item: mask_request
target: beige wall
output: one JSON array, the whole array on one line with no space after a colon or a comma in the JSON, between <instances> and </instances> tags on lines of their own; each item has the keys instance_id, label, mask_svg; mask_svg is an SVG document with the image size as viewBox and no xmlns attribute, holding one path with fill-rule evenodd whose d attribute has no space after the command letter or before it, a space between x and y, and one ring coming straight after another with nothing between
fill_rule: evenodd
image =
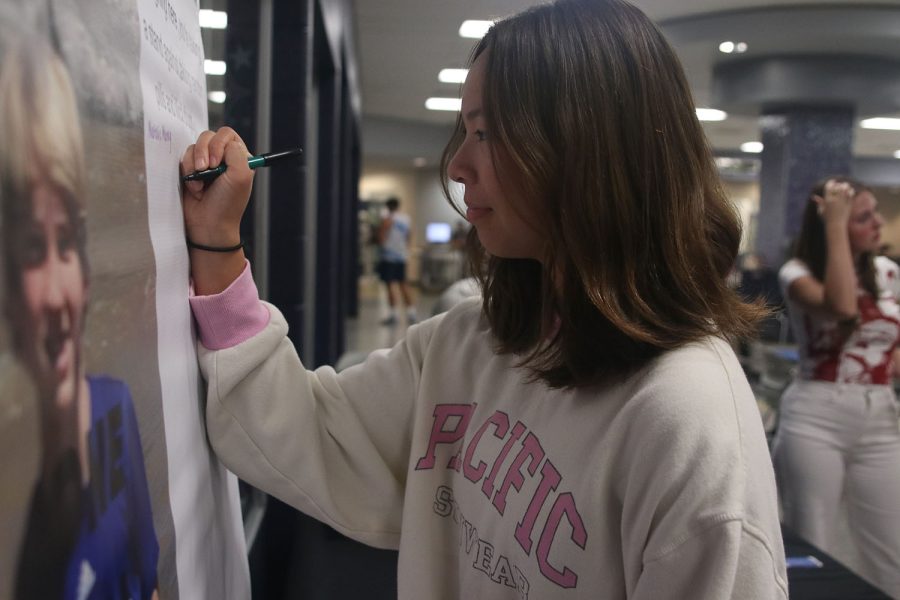
<instances>
[{"instance_id":1,"label":"beige wall","mask_svg":"<svg viewBox=\"0 0 900 600\"><path fill-rule=\"evenodd\" d=\"M742 237L740 247L741 254L753 250L756 232L757 215L759 207L759 185L755 182L742 182L724 181L724 187L727 196L738 210L742 224Z\"/></svg>"}]
</instances>

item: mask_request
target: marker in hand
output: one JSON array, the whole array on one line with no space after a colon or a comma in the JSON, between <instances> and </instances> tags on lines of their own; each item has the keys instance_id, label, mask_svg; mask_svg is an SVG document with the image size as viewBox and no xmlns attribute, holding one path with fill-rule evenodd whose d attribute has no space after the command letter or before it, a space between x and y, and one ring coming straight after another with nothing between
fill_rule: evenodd
<instances>
[{"instance_id":1,"label":"marker in hand","mask_svg":"<svg viewBox=\"0 0 900 600\"><path fill-rule=\"evenodd\" d=\"M287 158L301 155L303 151L302 148L296 148L287 151L266 153L255 156L248 157L248 164L251 169L267 166L277 161ZM224 173L228 166L223 162L217 167L194 172L187 175L182 178L183 182L194 181L210 181Z\"/></svg>"}]
</instances>

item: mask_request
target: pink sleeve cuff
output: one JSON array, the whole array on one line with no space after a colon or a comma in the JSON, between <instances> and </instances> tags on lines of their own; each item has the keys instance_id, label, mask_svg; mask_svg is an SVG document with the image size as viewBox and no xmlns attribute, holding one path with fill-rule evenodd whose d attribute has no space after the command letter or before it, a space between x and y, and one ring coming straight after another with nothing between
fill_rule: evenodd
<instances>
[{"instance_id":1,"label":"pink sleeve cuff","mask_svg":"<svg viewBox=\"0 0 900 600\"><path fill-rule=\"evenodd\" d=\"M219 350L235 346L252 337L264 329L270 320L270 312L260 301L257 289L253 280L250 266L248 261L240 276L226 289L218 294L202 296L190 296L189 301L198 329L199 338L204 347L211 350Z\"/></svg>"}]
</instances>

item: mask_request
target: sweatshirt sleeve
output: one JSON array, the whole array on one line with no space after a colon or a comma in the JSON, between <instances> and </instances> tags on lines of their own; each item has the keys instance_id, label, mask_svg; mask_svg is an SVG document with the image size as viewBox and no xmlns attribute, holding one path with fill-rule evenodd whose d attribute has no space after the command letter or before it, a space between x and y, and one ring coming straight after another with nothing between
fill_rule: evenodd
<instances>
[{"instance_id":1,"label":"sweatshirt sleeve","mask_svg":"<svg viewBox=\"0 0 900 600\"><path fill-rule=\"evenodd\" d=\"M225 465L242 479L361 542L384 548L398 548L406 473L411 441L411 424L425 347L439 317L409 328L406 339L391 349L373 352L364 363L336 373L330 366L307 372L287 335L287 323L274 306L263 303L272 316L263 331L234 346L213 352L199 344L200 365L207 382L207 425L210 442Z\"/></svg>"},{"instance_id":2,"label":"sweatshirt sleeve","mask_svg":"<svg viewBox=\"0 0 900 600\"><path fill-rule=\"evenodd\" d=\"M716 600L722 598L737 600L788 600L784 582L773 576L776 561L784 562L784 556L774 556L765 535L740 518L723 518L674 547L661 556L644 563L644 570L632 597L635 600L658 600L664 598L692 598L696 600Z\"/></svg>"},{"instance_id":3,"label":"sweatshirt sleeve","mask_svg":"<svg viewBox=\"0 0 900 600\"><path fill-rule=\"evenodd\" d=\"M621 482L623 555L628 573L638 573L628 596L636 600L689 598L697 600L734 599L781 599L787 597L785 560L778 517L774 477L758 409L736 359L723 341L717 341L682 353L679 359L661 359L660 367L629 404Z\"/></svg>"},{"instance_id":4,"label":"sweatshirt sleeve","mask_svg":"<svg viewBox=\"0 0 900 600\"><path fill-rule=\"evenodd\" d=\"M260 302L257 289L253 280L249 260L241 274L227 289L218 294L190 297L189 301L197 326L199 339L206 349L218 350L234 346L260 332L269 321L269 312Z\"/></svg>"}]
</instances>

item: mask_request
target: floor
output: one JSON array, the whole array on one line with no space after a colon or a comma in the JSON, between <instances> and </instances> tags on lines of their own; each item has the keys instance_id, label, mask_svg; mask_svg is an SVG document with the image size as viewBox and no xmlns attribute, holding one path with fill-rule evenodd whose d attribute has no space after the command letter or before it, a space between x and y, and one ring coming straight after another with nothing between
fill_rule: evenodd
<instances>
[{"instance_id":1,"label":"floor","mask_svg":"<svg viewBox=\"0 0 900 600\"><path fill-rule=\"evenodd\" d=\"M392 346L402 339L408 326L405 310L398 310L398 323L392 326L386 326L379 324L388 314L388 305L385 287L375 276L362 276L359 281L359 316L346 322L346 351L335 367L339 370L359 361L373 350ZM422 320L431 316L431 312L438 296L431 293L425 293L413 286L413 294L418 319Z\"/></svg>"}]
</instances>

